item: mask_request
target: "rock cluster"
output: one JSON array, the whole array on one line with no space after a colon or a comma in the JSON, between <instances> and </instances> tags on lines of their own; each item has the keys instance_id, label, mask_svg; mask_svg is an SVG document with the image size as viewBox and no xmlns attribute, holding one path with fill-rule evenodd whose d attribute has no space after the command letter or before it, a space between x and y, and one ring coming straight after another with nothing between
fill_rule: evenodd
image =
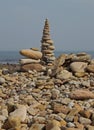
<instances>
[{"instance_id":1,"label":"rock cluster","mask_svg":"<svg viewBox=\"0 0 94 130\"><path fill-rule=\"evenodd\" d=\"M53 68L52 70L52 74L50 75L55 76L61 79L66 79L70 78L74 75L78 77L81 77L86 76L88 71L91 72L93 72L94 70L93 71L94 64L91 59L91 56L88 54L84 52L83 53L73 54L61 54L54 62Z\"/></svg>"},{"instance_id":2,"label":"rock cluster","mask_svg":"<svg viewBox=\"0 0 94 130\"><path fill-rule=\"evenodd\" d=\"M10 73L10 69L6 66L0 68L0 130L94 130L94 68L94 60L90 58L92 57L91 56L85 53L81 53L77 54L63 54L56 59L54 65L51 70L50 74L43 72L45 71L39 72L34 70L26 72L19 72L15 70L11 72ZM78 67L77 65L78 61L80 65ZM76 66L77 67L77 71L75 70ZM75 63L76 61L76 64L72 64ZM55 64L58 63L57 65Z\"/></svg>"},{"instance_id":3,"label":"rock cluster","mask_svg":"<svg viewBox=\"0 0 94 130\"><path fill-rule=\"evenodd\" d=\"M21 59L19 60L21 61L19 61L21 65L21 71L27 71L32 70L41 71L45 68L40 64L40 59L42 58L42 54L39 50L35 48L30 48L32 49L25 49L20 51L20 54L26 57L27 58Z\"/></svg>"},{"instance_id":4,"label":"rock cluster","mask_svg":"<svg viewBox=\"0 0 94 130\"><path fill-rule=\"evenodd\" d=\"M54 43L51 39L50 36L49 25L48 18L47 20L46 18L45 23L43 31L43 34L41 42L42 43L41 46L41 51L43 55L42 58L43 63L50 66L50 64L51 66L54 60L55 60L54 51L55 48L53 44Z\"/></svg>"}]
</instances>

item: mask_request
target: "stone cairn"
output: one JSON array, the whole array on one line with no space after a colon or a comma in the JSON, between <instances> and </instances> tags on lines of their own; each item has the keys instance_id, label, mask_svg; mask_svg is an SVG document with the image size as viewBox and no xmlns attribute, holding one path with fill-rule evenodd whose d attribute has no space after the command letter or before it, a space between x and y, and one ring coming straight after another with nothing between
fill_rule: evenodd
<instances>
[{"instance_id":1,"label":"stone cairn","mask_svg":"<svg viewBox=\"0 0 94 130\"><path fill-rule=\"evenodd\" d=\"M30 49L26 49L20 50L20 54L26 58L20 59L20 61L19 62L21 66L21 71L25 71L32 70L41 71L45 68L40 64L41 57L42 59L42 55L41 51L40 51L36 48L32 48Z\"/></svg>"},{"instance_id":2,"label":"stone cairn","mask_svg":"<svg viewBox=\"0 0 94 130\"><path fill-rule=\"evenodd\" d=\"M43 34L41 42L42 44L41 45L42 59L42 63L45 65L51 66L52 65L54 60L55 60L54 51L55 48L53 44L54 42L51 40L50 35L49 27L50 29L48 19L47 20L46 18L45 23L43 31Z\"/></svg>"}]
</instances>

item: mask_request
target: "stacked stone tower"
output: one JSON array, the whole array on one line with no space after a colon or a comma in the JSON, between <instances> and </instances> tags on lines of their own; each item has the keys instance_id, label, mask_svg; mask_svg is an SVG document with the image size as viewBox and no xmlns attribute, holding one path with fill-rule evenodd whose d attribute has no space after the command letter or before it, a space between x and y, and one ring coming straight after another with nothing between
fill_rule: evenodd
<instances>
[{"instance_id":1,"label":"stacked stone tower","mask_svg":"<svg viewBox=\"0 0 94 130\"><path fill-rule=\"evenodd\" d=\"M42 61L44 64L49 66L52 65L53 61L55 60L54 51L55 48L53 44L54 42L51 40L50 35L50 30L49 32L50 29L48 19L47 20L46 18L45 23L43 31L43 34L41 42L42 43L41 46L41 51L43 55L42 57Z\"/></svg>"}]
</instances>

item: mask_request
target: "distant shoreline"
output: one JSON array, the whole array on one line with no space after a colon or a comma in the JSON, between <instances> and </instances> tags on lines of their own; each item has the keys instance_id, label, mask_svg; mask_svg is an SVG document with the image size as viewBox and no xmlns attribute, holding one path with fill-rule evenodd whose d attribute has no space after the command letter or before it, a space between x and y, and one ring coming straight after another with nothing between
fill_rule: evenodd
<instances>
[{"instance_id":1,"label":"distant shoreline","mask_svg":"<svg viewBox=\"0 0 94 130\"><path fill-rule=\"evenodd\" d=\"M21 55L20 55L19 51L0 51L0 64L19 64L19 60L23 58L25 58ZM55 51L55 57L57 57L61 54L64 53L65 54L69 54L74 53L75 54L79 53L84 52L91 55L92 58L94 58L94 51L60 51L62 50L58 51L59 50Z\"/></svg>"}]
</instances>

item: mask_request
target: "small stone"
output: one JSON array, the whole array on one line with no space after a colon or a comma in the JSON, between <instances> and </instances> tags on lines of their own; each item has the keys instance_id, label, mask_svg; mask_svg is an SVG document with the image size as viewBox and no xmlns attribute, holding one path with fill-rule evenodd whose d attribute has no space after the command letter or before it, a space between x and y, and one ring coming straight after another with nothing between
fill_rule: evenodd
<instances>
[{"instance_id":1,"label":"small stone","mask_svg":"<svg viewBox=\"0 0 94 130\"><path fill-rule=\"evenodd\" d=\"M68 122L67 125L69 127L75 127L75 124L70 122Z\"/></svg>"},{"instance_id":2,"label":"small stone","mask_svg":"<svg viewBox=\"0 0 94 130\"><path fill-rule=\"evenodd\" d=\"M79 121L80 123L86 125L91 124L91 120L87 118L81 117L80 116Z\"/></svg>"},{"instance_id":3,"label":"small stone","mask_svg":"<svg viewBox=\"0 0 94 130\"><path fill-rule=\"evenodd\" d=\"M44 124L42 124L34 123L30 128L29 130L42 130L44 128Z\"/></svg>"},{"instance_id":4,"label":"small stone","mask_svg":"<svg viewBox=\"0 0 94 130\"><path fill-rule=\"evenodd\" d=\"M53 121L48 121L48 123L46 125L46 130L60 130L60 122L59 122L56 120L51 120Z\"/></svg>"},{"instance_id":5,"label":"small stone","mask_svg":"<svg viewBox=\"0 0 94 130\"><path fill-rule=\"evenodd\" d=\"M51 94L52 92L52 99L57 99L59 97L60 91L56 89L52 89Z\"/></svg>"},{"instance_id":6,"label":"small stone","mask_svg":"<svg viewBox=\"0 0 94 130\"><path fill-rule=\"evenodd\" d=\"M71 99L83 100L88 99L94 99L94 95L91 91L87 90L86 90L78 89L80 90L76 90L71 93L70 96Z\"/></svg>"},{"instance_id":7,"label":"small stone","mask_svg":"<svg viewBox=\"0 0 94 130\"><path fill-rule=\"evenodd\" d=\"M0 78L0 85L4 84L5 83L5 79L1 77Z\"/></svg>"}]
</instances>

